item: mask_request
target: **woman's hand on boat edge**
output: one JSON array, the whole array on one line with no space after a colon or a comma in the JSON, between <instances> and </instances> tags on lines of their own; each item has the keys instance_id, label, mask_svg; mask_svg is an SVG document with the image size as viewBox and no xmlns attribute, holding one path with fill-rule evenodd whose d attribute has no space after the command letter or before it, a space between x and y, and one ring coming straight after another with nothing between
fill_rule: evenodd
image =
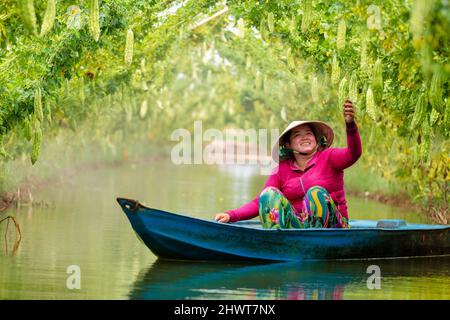
<instances>
[{"instance_id":1,"label":"woman's hand on boat edge","mask_svg":"<svg viewBox=\"0 0 450 320\"><path fill-rule=\"evenodd\" d=\"M219 213L215 215L214 219L219 222L226 223L230 221L230 215L226 213Z\"/></svg>"}]
</instances>

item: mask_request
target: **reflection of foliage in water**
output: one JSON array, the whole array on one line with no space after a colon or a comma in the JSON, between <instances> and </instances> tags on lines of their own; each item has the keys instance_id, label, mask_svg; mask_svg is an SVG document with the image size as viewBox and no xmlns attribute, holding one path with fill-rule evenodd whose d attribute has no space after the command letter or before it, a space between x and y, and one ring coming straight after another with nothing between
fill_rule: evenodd
<instances>
[{"instance_id":1,"label":"reflection of foliage in water","mask_svg":"<svg viewBox=\"0 0 450 320\"><path fill-rule=\"evenodd\" d=\"M17 7L14 0L1 3L0 28L0 105L0 152L5 162L27 153L34 163L38 158L41 144L64 128L82 133L77 144L89 137L99 143L105 151L115 153L128 141L146 141L166 143L172 130L179 127L191 128L194 120L202 119L207 127L280 128L295 118L315 118L330 122L336 130L338 143L344 144L343 130L338 130L342 121L339 105L344 97L355 99L364 145L364 155L361 161L401 187L427 207L441 207L436 212L447 213L449 131L450 127L448 89L448 5L442 2L417 0L413 3L398 1L376 5L333 3L318 1L296 2L228 1L228 11L201 25L194 24L223 9L225 4L212 1L150 1L112 0L79 2L74 16L66 11L74 1L58 0L54 19L50 1L34 1L34 6ZM37 36L38 29L46 36ZM99 17L95 8L99 3Z\"/></svg>"},{"instance_id":2,"label":"reflection of foliage in water","mask_svg":"<svg viewBox=\"0 0 450 320\"><path fill-rule=\"evenodd\" d=\"M5 251L5 255L9 255L8 236L8 232L10 221L12 221L14 225L15 229L15 238L12 250L11 251L11 255L13 255L16 253L22 238L21 229L20 231L20 226L14 217L10 216L8 216L0 220L0 226L4 221L6 225L4 233Z\"/></svg>"}]
</instances>

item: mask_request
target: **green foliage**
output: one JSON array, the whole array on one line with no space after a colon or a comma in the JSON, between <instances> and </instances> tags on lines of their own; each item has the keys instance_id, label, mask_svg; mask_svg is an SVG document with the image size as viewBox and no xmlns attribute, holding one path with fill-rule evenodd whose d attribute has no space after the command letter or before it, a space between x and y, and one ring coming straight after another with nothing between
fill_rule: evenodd
<instances>
[{"instance_id":1,"label":"green foliage","mask_svg":"<svg viewBox=\"0 0 450 320\"><path fill-rule=\"evenodd\" d=\"M374 65L372 75L372 86L376 100L377 104L382 102L383 88L383 82L382 67L382 63L380 59L377 59Z\"/></svg>"},{"instance_id":2,"label":"green foliage","mask_svg":"<svg viewBox=\"0 0 450 320\"><path fill-rule=\"evenodd\" d=\"M127 66L131 65L133 57L134 36L133 32L130 28L127 33L125 49L125 62Z\"/></svg>"},{"instance_id":3,"label":"green foliage","mask_svg":"<svg viewBox=\"0 0 450 320\"><path fill-rule=\"evenodd\" d=\"M42 132L41 125L40 121L36 118L35 117L34 126L34 136L33 145L31 153L31 163L34 164L37 160L40 153L42 141Z\"/></svg>"},{"instance_id":4,"label":"green foliage","mask_svg":"<svg viewBox=\"0 0 450 320\"><path fill-rule=\"evenodd\" d=\"M97 42L99 41L100 33L100 23L99 18L100 20L99 7L98 0L91 0L90 6L89 9L89 30L91 35L93 39Z\"/></svg>"},{"instance_id":5,"label":"green foliage","mask_svg":"<svg viewBox=\"0 0 450 320\"><path fill-rule=\"evenodd\" d=\"M41 90L42 89L38 88L35 90L34 99L34 113L38 120L41 122L43 121L43 116L42 99Z\"/></svg>"},{"instance_id":6,"label":"green foliage","mask_svg":"<svg viewBox=\"0 0 450 320\"><path fill-rule=\"evenodd\" d=\"M33 0L18 0L18 4L20 8L20 11L22 16L23 22L28 31L35 35L37 34L37 26L34 2Z\"/></svg>"},{"instance_id":7,"label":"green foliage","mask_svg":"<svg viewBox=\"0 0 450 320\"><path fill-rule=\"evenodd\" d=\"M340 82L338 92L338 101L341 102L346 100L349 99L348 94L348 87L347 80L344 76Z\"/></svg>"},{"instance_id":8,"label":"green foliage","mask_svg":"<svg viewBox=\"0 0 450 320\"><path fill-rule=\"evenodd\" d=\"M42 26L41 25L40 37L45 36L51 30L53 26L55 21L56 11L56 0L48 0L47 3L47 8L45 12L45 17L44 15Z\"/></svg>"},{"instance_id":9,"label":"green foliage","mask_svg":"<svg viewBox=\"0 0 450 320\"><path fill-rule=\"evenodd\" d=\"M377 112L375 103L372 89L370 87L367 89L366 98L366 112L371 119L375 121L377 120Z\"/></svg>"},{"instance_id":10,"label":"green foliage","mask_svg":"<svg viewBox=\"0 0 450 320\"><path fill-rule=\"evenodd\" d=\"M104 0L81 1L7 0L0 3L0 139L4 162L27 153L36 162L43 141L62 128L76 131L87 130L86 136L99 142L104 150L117 151L119 143L127 138L144 135L152 142L164 141L174 127L191 127L193 120L202 119L206 125L218 128L229 126L265 128L281 127L285 121L311 118L329 121L336 130L337 142L345 143L345 137L339 128L342 124L342 100L349 98L356 104L356 116L364 143L363 164L381 172L384 178L401 186L425 206L430 206L430 195L435 203L446 203L446 193L439 191L448 181L448 142L450 131L449 98L449 7L444 1L376 1L370 5L363 1L354 2L304 1L227 1L228 11L206 23L197 25L202 20L223 9L224 5L215 1L184 1ZM40 37L36 36L40 25Z\"/></svg>"},{"instance_id":11,"label":"green foliage","mask_svg":"<svg viewBox=\"0 0 450 320\"><path fill-rule=\"evenodd\" d=\"M336 56L333 57L331 76L331 82L333 86L335 86L339 83L340 79L340 68L339 63Z\"/></svg>"},{"instance_id":12,"label":"green foliage","mask_svg":"<svg viewBox=\"0 0 450 320\"><path fill-rule=\"evenodd\" d=\"M344 49L346 42L346 23L344 19L343 19L339 21L339 22L337 34L336 46L338 50L340 50Z\"/></svg>"},{"instance_id":13,"label":"green foliage","mask_svg":"<svg viewBox=\"0 0 450 320\"><path fill-rule=\"evenodd\" d=\"M348 92L349 90L348 96L351 101L355 103L358 103L358 81L357 77L356 72L353 72L351 77L350 79L349 88Z\"/></svg>"}]
</instances>

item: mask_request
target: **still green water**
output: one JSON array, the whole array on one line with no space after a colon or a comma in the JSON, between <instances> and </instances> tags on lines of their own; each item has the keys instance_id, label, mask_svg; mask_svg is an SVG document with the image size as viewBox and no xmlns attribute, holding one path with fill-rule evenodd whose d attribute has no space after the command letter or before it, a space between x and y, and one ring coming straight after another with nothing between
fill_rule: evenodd
<instances>
[{"instance_id":1,"label":"still green water","mask_svg":"<svg viewBox=\"0 0 450 320\"><path fill-rule=\"evenodd\" d=\"M33 195L35 200L49 204L39 208L24 207L1 213L0 218L13 214L21 226L23 237L16 252L12 254L14 235L12 224L5 238L6 223L0 224L0 299L450 299L450 258L443 258L304 263L249 264L160 261L136 237L128 221L115 200L118 196L138 199L148 206L201 218L212 218L215 213L237 207L253 198L261 189L266 177L259 175L258 169L247 166L225 167L200 165L176 166L164 159L152 164L141 165L129 164L116 167L80 172L73 176L62 178L59 183ZM416 214L363 199L348 198L351 219L369 219L396 218L414 222L427 222ZM381 271L381 289L368 289L367 280L370 274L366 273L367 266L377 264ZM66 285L68 277L67 268L72 265L79 266L81 273L81 288L69 290Z\"/></svg>"}]
</instances>

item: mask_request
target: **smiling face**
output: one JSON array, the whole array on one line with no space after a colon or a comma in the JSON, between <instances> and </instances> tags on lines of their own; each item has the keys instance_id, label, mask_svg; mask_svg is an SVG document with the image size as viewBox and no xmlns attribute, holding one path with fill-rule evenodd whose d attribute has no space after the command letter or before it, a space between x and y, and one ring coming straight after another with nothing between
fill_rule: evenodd
<instances>
[{"instance_id":1,"label":"smiling face","mask_svg":"<svg viewBox=\"0 0 450 320\"><path fill-rule=\"evenodd\" d=\"M317 144L316 138L312 129L309 125L305 124L296 127L292 129L290 135L289 142L286 144L288 148L292 148L294 150L303 154L310 154L315 151L315 148Z\"/></svg>"}]
</instances>

